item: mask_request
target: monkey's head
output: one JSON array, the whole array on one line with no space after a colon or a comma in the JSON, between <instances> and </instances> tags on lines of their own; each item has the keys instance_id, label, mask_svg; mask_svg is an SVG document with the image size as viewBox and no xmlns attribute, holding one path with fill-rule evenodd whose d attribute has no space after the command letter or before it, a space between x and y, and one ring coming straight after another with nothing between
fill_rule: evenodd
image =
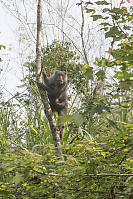
<instances>
[{"instance_id":1,"label":"monkey's head","mask_svg":"<svg viewBox=\"0 0 133 199\"><path fill-rule=\"evenodd\" d=\"M61 84L67 83L67 76L65 72L61 71L55 71L55 80L56 80L58 85L63 85Z\"/></svg>"}]
</instances>

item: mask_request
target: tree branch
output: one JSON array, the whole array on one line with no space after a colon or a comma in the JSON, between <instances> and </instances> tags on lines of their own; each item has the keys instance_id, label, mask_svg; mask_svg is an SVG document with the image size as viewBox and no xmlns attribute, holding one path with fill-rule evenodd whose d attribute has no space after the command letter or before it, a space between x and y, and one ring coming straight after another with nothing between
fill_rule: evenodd
<instances>
[{"instance_id":1,"label":"tree branch","mask_svg":"<svg viewBox=\"0 0 133 199\"><path fill-rule=\"evenodd\" d=\"M52 132L52 135L55 147L56 147L59 158L63 160L62 155L62 151L60 147L61 145L60 138L58 132L58 128L56 126L56 122L50 107L46 91L43 89L39 87L38 87L41 97L43 105L44 105L45 114L49 122L50 127ZM42 1L44 0L38 0L37 15L37 33L36 50L36 80L37 84L42 83L41 65L41 43L42 25Z\"/></svg>"},{"instance_id":2,"label":"tree branch","mask_svg":"<svg viewBox=\"0 0 133 199\"><path fill-rule=\"evenodd\" d=\"M88 64L89 66L89 64L86 51L84 39L84 14L83 7L81 4L81 9L82 19L81 32L81 37L82 47L84 55L84 57L86 64Z\"/></svg>"}]
</instances>

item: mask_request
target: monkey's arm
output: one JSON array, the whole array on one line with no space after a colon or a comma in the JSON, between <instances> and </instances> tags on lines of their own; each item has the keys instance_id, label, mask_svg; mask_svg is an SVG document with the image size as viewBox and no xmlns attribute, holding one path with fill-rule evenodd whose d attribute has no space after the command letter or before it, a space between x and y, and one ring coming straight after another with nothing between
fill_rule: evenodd
<instances>
[{"instance_id":1,"label":"monkey's arm","mask_svg":"<svg viewBox=\"0 0 133 199\"><path fill-rule=\"evenodd\" d=\"M45 72L44 68L42 68L41 72L43 76L43 79L45 84L48 85L48 79L46 74L46 70Z\"/></svg>"},{"instance_id":2,"label":"monkey's arm","mask_svg":"<svg viewBox=\"0 0 133 199\"><path fill-rule=\"evenodd\" d=\"M49 87L46 85L42 83L37 83L38 87L42 89L47 91L48 93L48 95L55 95L56 93L55 89L53 88L55 87L50 86L52 87Z\"/></svg>"},{"instance_id":3,"label":"monkey's arm","mask_svg":"<svg viewBox=\"0 0 133 199\"><path fill-rule=\"evenodd\" d=\"M38 87L44 90L47 90L48 82L48 80L45 69L44 69L42 66L41 71L39 76L41 76L41 74L42 74L44 82L45 82L45 86L43 83L37 82Z\"/></svg>"},{"instance_id":4,"label":"monkey's arm","mask_svg":"<svg viewBox=\"0 0 133 199\"><path fill-rule=\"evenodd\" d=\"M46 86L42 83L37 82L37 86L42 89L45 90L46 90Z\"/></svg>"},{"instance_id":5,"label":"monkey's arm","mask_svg":"<svg viewBox=\"0 0 133 199\"><path fill-rule=\"evenodd\" d=\"M47 85L49 84L43 86L43 87L48 93L48 95L53 96L56 98L62 99L62 95L64 98L64 93L66 96L67 85L65 82L62 88L60 88L54 84L53 83L51 84Z\"/></svg>"}]
</instances>

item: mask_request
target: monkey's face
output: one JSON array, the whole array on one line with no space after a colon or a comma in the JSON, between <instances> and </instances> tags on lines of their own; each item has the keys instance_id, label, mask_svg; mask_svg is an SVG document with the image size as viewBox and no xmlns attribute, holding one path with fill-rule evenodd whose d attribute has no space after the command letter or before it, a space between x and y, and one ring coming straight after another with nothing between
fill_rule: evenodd
<instances>
[{"instance_id":1,"label":"monkey's face","mask_svg":"<svg viewBox=\"0 0 133 199\"><path fill-rule=\"evenodd\" d=\"M61 72L59 73L58 74L57 78L57 82L60 86L61 85L66 82L66 74L62 72Z\"/></svg>"}]
</instances>

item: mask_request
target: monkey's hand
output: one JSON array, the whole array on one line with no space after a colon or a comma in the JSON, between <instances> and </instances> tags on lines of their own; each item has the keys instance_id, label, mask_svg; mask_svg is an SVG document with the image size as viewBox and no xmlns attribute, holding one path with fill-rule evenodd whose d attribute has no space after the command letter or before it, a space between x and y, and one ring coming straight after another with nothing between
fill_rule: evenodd
<instances>
[{"instance_id":1,"label":"monkey's hand","mask_svg":"<svg viewBox=\"0 0 133 199\"><path fill-rule=\"evenodd\" d=\"M56 99L56 102L57 106L62 107L62 108L66 106L67 106L67 102L66 101L60 102L59 99Z\"/></svg>"},{"instance_id":2,"label":"monkey's hand","mask_svg":"<svg viewBox=\"0 0 133 199\"><path fill-rule=\"evenodd\" d=\"M44 81L47 86L48 84L48 78L46 74L46 72L44 68L42 68L41 71L43 78Z\"/></svg>"},{"instance_id":3,"label":"monkey's hand","mask_svg":"<svg viewBox=\"0 0 133 199\"><path fill-rule=\"evenodd\" d=\"M37 82L38 89L39 88L40 88L44 90L46 90L46 86L42 83Z\"/></svg>"},{"instance_id":4,"label":"monkey's hand","mask_svg":"<svg viewBox=\"0 0 133 199\"><path fill-rule=\"evenodd\" d=\"M41 71L43 75L43 76L47 78L46 72L44 68L42 68Z\"/></svg>"}]
</instances>

